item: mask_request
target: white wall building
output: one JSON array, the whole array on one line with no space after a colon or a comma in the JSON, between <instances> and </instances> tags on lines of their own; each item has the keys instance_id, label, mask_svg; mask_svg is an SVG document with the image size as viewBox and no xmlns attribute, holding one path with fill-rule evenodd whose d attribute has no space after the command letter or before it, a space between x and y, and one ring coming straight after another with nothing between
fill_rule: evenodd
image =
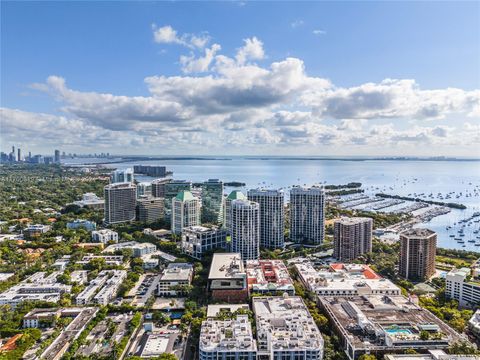
<instances>
[{"instance_id":1,"label":"white wall building","mask_svg":"<svg viewBox=\"0 0 480 360\"><path fill-rule=\"evenodd\" d=\"M184 295L184 292L182 292L181 287L185 287L190 285L192 280L193 274L193 265L186 263L171 263L163 272L159 279L158 286L158 296L175 296Z\"/></svg>"},{"instance_id":2,"label":"white wall building","mask_svg":"<svg viewBox=\"0 0 480 360\"><path fill-rule=\"evenodd\" d=\"M111 241L116 242L118 242L118 233L112 230L108 229L102 229L100 230L92 231L92 242L103 243L105 244Z\"/></svg>"},{"instance_id":3,"label":"white wall building","mask_svg":"<svg viewBox=\"0 0 480 360\"><path fill-rule=\"evenodd\" d=\"M258 259L260 255L260 209L259 204L248 200L233 200L231 204L231 252L240 253L243 261Z\"/></svg>"},{"instance_id":4,"label":"white wall building","mask_svg":"<svg viewBox=\"0 0 480 360\"><path fill-rule=\"evenodd\" d=\"M176 234L178 235L182 233L183 228L193 226L197 226L201 224L201 200L193 195L190 191L180 191L177 196L172 199L172 210L171 217L172 233Z\"/></svg>"},{"instance_id":5,"label":"white wall building","mask_svg":"<svg viewBox=\"0 0 480 360\"><path fill-rule=\"evenodd\" d=\"M459 302L459 306L464 307L476 307L480 305L480 281L470 278L471 272L469 268L453 269L446 276L446 286L445 293L447 298L456 300Z\"/></svg>"}]
</instances>

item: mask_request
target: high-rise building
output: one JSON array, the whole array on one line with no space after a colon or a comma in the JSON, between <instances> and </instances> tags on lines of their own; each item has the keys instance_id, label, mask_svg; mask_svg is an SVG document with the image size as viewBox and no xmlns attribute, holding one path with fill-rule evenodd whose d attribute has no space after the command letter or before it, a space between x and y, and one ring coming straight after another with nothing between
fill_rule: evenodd
<instances>
[{"instance_id":1,"label":"high-rise building","mask_svg":"<svg viewBox=\"0 0 480 360\"><path fill-rule=\"evenodd\" d=\"M281 190L267 190L253 189L248 191L247 195L248 199L258 203L260 207L260 246L272 249L284 247L284 192Z\"/></svg>"},{"instance_id":2,"label":"high-rise building","mask_svg":"<svg viewBox=\"0 0 480 360\"><path fill-rule=\"evenodd\" d=\"M165 184L164 191L165 191L164 195L165 203L165 219L169 222L171 220L172 210L172 200L182 191L192 191L192 183L188 181L184 180L171 180Z\"/></svg>"},{"instance_id":3,"label":"high-rise building","mask_svg":"<svg viewBox=\"0 0 480 360\"><path fill-rule=\"evenodd\" d=\"M152 196L165 198L166 191L165 190L165 185L170 182L171 182L171 179L165 178L159 178L161 179L156 179L152 181L151 186L151 190Z\"/></svg>"},{"instance_id":4,"label":"high-rise building","mask_svg":"<svg viewBox=\"0 0 480 360\"><path fill-rule=\"evenodd\" d=\"M112 184L117 183L133 183L134 181L134 176L133 169L129 168L125 168L127 169L118 169L112 172L111 175L111 181L110 181Z\"/></svg>"},{"instance_id":5,"label":"high-rise building","mask_svg":"<svg viewBox=\"0 0 480 360\"><path fill-rule=\"evenodd\" d=\"M224 200L224 214L223 227L227 229L229 231L231 231L231 216L232 218L231 209L231 205L233 200L246 200L247 198L242 192L238 190L233 190Z\"/></svg>"},{"instance_id":6,"label":"high-rise building","mask_svg":"<svg viewBox=\"0 0 480 360\"><path fill-rule=\"evenodd\" d=\"M54 155L54 162L56 163L60 163L60 152L59 150L55 150Z\"/></svg>"},{"instance_id":7,"label":"high-rise building","mask_svg":"<svg viewBox=\"0 0 480 360\"><path fill-rule=\"evenodd\" d=\"M435 260L437 239L437 235L433 230L417 228L404 231L405 232L400 233L400 251L399 274L406 279L416 281L422 281L427 279L434 275L435 271Z\"/></svg>"},{"instance_id":8,"label":"high-rise building","mask_svg":"<svg viewBox=\"0 0 480 360\"><path fill-rule=\"evenodd\" d=\"M201 208L201 200L193 195L190 191L183 190L178 193L176 197L172 201L171 225L173 234L181 234L184 227L197 226L201 224L200 220Z\"/></svg>"},{"instance_id":9,"label":"high-rise building","mask_svg":"<svg viewBox=\"0 0 480 360\"><path fill-rule=\"evenodd\" d=\"M325 215L324 211L325 205L325 193L323 187L313 187L309 188L295 187L290 192L290 236L291 240L298 243L315 244L321 244L324 239L324 231Z\"/></svg>"},{"instance_id":10,"label":"high-rise building","mask_svg":"<svg viewBox=\"0 0 480 360\"><path fill-rule=\"evenodd\" d=\"M136 214L136 187L134 184L127 182L111 184L104 187L105 203L105 224L113 224L134 221Z\"/></svg>"},{"instance_id":11,"label":"high-rise building","mask_svg":"<svg viewBox=\"0 0 480 360\"><path fill-rule=\"evenodd\" d=\"M21 149L19 147L17 150L18 155L17 153L17 161L20 162L22 161L21 153Z\"/></svg>"},{"instance_id":12,"label":"high-rise building","mask_svg":"<svg viewBox=\"0 0 480 360\"><path fill-rule=\"evenodd\" d=\"M231 204L231 252L240 253L243 261L258 259L260 254L260 207L258 203L247 200L233 200Z\"/></svg>"},{"instance_id":13,"label":"high-rise building","mask_svg":"<svg viewBox=\"0 0 480 360\"><path fill-rule=\"evenodd\" d=\"M217 179L210 179L201 185L202 190L202 223L207 223L220 224L223 220L223 191L224 189L223 182Z\"/></svg>"},{"instance_id":14,"label":"high-rise building","mask_svg":"<svg viewBox=\"0 0 480 360\"><path fill-rule=\"evenodd\" d=\"M333 256L341 262L351 262L361 255L372 251L372 234L373 220L370 218L355 217L353 218L342 218L334 222L334 252Z\"/></svg>"},{"instance_id":15,"label":"high-rise building","mask_svg":"<svg viewBox=\"0 0 480 360\"><path fill-rule=\"evenodd\" d=\"M150 223L165 219L164 218L164 198L158 198L143 196L137 200L137 217L138 221L145 223Z\"/></svg>"},{"instance_id":16,"label":"high-rise building","mask_svg":"<svg viewBox=\"0 0 480 360\"><path fill-rule=\"evenodd\" d=\"M136 184L137 186L137 198L143 197L147 196L148 197L152 196L152 184L149 182L141 182Z\"/></svg>"},{"instance_id":17,"label":"high-rise building","mask_svg":"<svg viewBox=\"0 0 480 360\"><path fill-rule=\"evenodd\" d=\"M164 166L160 166L140 165L134 165L134 173L137 174L143 174L147 176L162 178L166 176L167 174L166 167Z\"/></svg>"}]
</instances>

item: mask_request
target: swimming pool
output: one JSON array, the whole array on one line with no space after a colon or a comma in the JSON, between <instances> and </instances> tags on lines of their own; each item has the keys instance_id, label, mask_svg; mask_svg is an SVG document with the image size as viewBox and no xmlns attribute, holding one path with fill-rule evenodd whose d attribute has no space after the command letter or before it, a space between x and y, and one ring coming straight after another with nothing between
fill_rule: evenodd
<instances>
[{"instance_id":1,"label":"swimming pool","mask_svg":"<svg viewBox=\"0 0 480 360\"><path fill-rule=\"evenodd\" d=\"M410 334L412 333L411 330L407 329L395 328L391 328L389 329L385 329L386 332L390 334Z\"/></svg>"}]
</instances>

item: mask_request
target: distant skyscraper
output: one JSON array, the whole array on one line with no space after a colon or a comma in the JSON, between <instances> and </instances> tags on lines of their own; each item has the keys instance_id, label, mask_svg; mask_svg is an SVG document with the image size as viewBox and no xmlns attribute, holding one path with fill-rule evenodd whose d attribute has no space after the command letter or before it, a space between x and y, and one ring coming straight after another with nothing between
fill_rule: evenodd
<instances>
[{"instance_id":1,"label":"distant skyscraper","mask_svg":"<svg viewBox=\"0 0 480 360\"><path fill-rule=\"evenodd\" d=\"M259 203L260 208L260 246L272 249L284 247L284 193L280 190L258 190L249 190L247 194L249 200Z\"/></svg>"},{"instance_id":2,"label":"distant skyscraper","mask_svg":"<svg viewBox=\"0 0 480 360\"><path fill-rule=\"evenodd\" d=\"M172 212L171 216L172 232L175 234L181 234L183 228L192 226L196 226L200 225L201 200L193 195L190 191L180 191L174 199L172 199Z\"/></svg>"},{"instance_id":3,"label":"distant skyscraper","mask_svg":"<svg viewBox=\"0 0 480 360\"><path fill-rule=\"evenodd\" d=\"M107 185L104 189L105 201L105 224L113 224L134 221L136 214L136 188L135 184L123 182L124 183L116 183Z\"/></svg>"},{"instance_id":4,"label":"distant skyscraper","mask_svg":"<svg viewBox=\"0 0 480 360\"><path fill-rule=\"evenodd\" d=\"M137 217L138 221L145 223L150 223L165 219L164 218L164 198L157 198L144 196L144 197L137 199Z\"/></svg>"},{"instance_id":5,"label":"distant skyscraper","mask_svg":"<svg viewBox=\"0 0 480 360\"><path fill-rule=\"evenodd\" d=\"M372 232L373 220L370 218L355 217L353 218L342 218L334 222L334 257L340 261L348 263L354 260L361 255L372 251Z\"/></svg>"},{"instance_id":6,"label":"distant skyscraper","mask_svg":"<svg viewBox=\"0 0 480 360\"><path fill-rule=\"evenodd\" d=\"M133 170L132 168L128 168L126 169L120 169L116 170L111 173L111 181L110 181L112 184L117 183L133 183L134 181L134 175Z\"/></svg>"},{"instance_id":7,"label":"distant skyscraper","mask_svg":"<svg viewBox=\"0 0 480 360\"><path fill-rule=\"evenodd\" d=\"M22 161L21 154L21 150L19 147L17 150L18 154L17 159L18 162Z\"/></svg>"},{"instance_id":8,"label":"distant skyscraper","mask_svg":"<svg viewBox=\"0 0 480 360\"><path fill-rule=\"evenodd\" d=\"M171 221L172 209L172 200L182 191L192 191L192 183L188 181L184 180L172 180L165 184L165 192L164 196L165 200L165 217L167 221Z\"/></svg>"},{"instance_id":9,"label":"distant skyscraper","mask_svg":"<svg viewBox=\"0 0 480 360\"><path fill-rule=\"evenodd\" d=\"M295 187L290 192L290 236L291 240L298 243L319 244L323 242L324 238L324 221L325 195L323 187L313 187L309 188Z\"/></svg>"},{"instance_id":10,"label":"distant skyscraper","mask_svg":"<svg viewBox=\"0 0 480 360\"><path fill-rule=\"evenodd\" d=\"M171 182L171 179L164 178L162 179L156 179L152 181L152 187L151 192L152 190L152 196L165 198L166 192L165 188L165 184Z\"/></svg>"},{"instance_id":11,"label":"distant skyscraper","mask_svg":"<svg viewBox=\"0 0 480 360\"><path fill-rule=\"evenodd\" d=\"M435 260L437 239L437 235L433 230L416 228L404 231L405 232L400 233L400 250L399 275L406 279L416 281L422 281L427 279L434 275L435 271Z\"/></svg>"},{"instance_id":12,"label":"distant skyscraper","mask_svg":"<svg viewBox=\"0 0 480 360\"><path fill-rule=\"evenodd\" d=\"M259 259L260 253L260 208L259 204L248 200L232 200L231 205L231 252L240 253L243 261Z\"/></svg>"},{"instance_id":13,"label":"distant skyscraper","mask_svg":"<svg viewBox=\"0 0 480 360\"><path fill-rule=\"evenodd\" d=\"M238 190L233 190L224 200L224 214L223 227L227 229L229 231L231 231L231 204L233 200L247 200L247 198L242 192Z\"/></svg>"},{"instance_id":14,"label":"distant skyscraper","mask_svg":"<svg viewBox=\"0 0 480 360\"><path fill-rule=\"evenodd\" d=\"M223 183L217 179L210 179L202 184L202 223L209 223L218 224L223 221Z\"/></svg>"},{"instance_id":15,"label":"distant skyscraper","mask_svg":"<svg viewBox=\"0 0 480 360\"><path fill-rule=\"evenodd\" d=\"M60 164L60 152L59 150L55 150L54 155L54 162L58 164L59 162Z\"/></svg>"}]
</instances>

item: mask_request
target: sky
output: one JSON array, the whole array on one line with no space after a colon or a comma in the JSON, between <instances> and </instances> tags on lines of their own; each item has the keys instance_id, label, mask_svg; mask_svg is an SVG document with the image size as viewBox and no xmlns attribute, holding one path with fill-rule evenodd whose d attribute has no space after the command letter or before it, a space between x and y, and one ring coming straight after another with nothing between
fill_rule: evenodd
<instances>
[{"instance_id":1,"label":"sky","mask_svg":"<svg viewBox=\"0 0 480 360\"><path fill-rule=\"evenodd\" d=\"M375 2L250 2L244 1L206 2L86 2L25 2L1 1L0 148L7 153L13 144L33 153L50 153L57 148L65 152L155 155L307 155L330 156L364 155L421 156L480 156L480 2L395 2L391 1Z\"/></svg>"}]
</instances>

